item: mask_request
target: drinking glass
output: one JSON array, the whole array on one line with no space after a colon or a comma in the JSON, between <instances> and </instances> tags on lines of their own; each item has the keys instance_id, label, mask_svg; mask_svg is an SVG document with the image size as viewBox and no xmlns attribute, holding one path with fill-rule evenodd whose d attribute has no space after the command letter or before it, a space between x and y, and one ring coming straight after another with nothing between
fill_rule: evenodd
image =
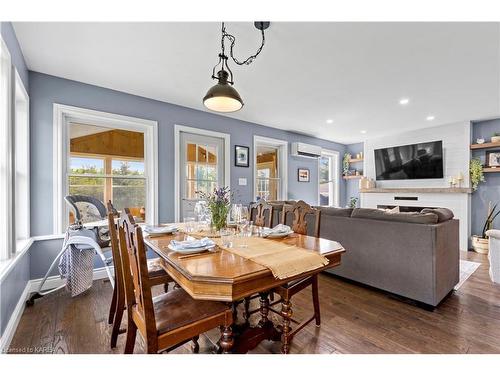
<instances>
[{"instance_id":1,"label":"drinking glass","mask_svg":"<svg viewBox=\"0 0 500 375\"><path fill-rule=\"evenodd\" d=\"M221 229L220 233L222 245L224 247L230 248L233 247L234 235L235 232L233 228L224 228L226 229Z\"/></svg>"},{"instance_id":2,"label":"drinking glass","mask_svg":"<svg viewBox=\"0 0 500 375\"><path fill-rule=\"evenodd\" d=\"M239 218L241 214L241 210L242 206L241 204L232 204L230 211L230 222L238 224L237 223L239 222Z\"/></svg>"},{"instance_id":3,"label":"drinking glass","mask_svg":"<svg viewBox=\"0 0 500 375\"><path fill-rule=\"evenodd\" d=\"M195 218L193 217L185 217L184 220L184 224L185 224L184 228L186 233L191 233L194 231L195 227Z\"/></svg>"}]
</instances>

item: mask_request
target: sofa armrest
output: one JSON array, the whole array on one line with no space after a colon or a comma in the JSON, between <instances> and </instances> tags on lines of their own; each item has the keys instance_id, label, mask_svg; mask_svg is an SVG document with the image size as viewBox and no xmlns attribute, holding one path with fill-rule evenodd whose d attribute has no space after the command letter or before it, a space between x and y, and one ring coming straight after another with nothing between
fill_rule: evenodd
<instances>
[{"instance_id":1,"label":"sofa armrest","mask_svg":"<svg viewBox=\"0 0 500 375\"><path fill-rule=\"evenodd\" d=\"M492 230L488 230L486 233L487 236L495 238L500 240L500 230L496 229L490 229Z\"/></svg>"}]
</instances>

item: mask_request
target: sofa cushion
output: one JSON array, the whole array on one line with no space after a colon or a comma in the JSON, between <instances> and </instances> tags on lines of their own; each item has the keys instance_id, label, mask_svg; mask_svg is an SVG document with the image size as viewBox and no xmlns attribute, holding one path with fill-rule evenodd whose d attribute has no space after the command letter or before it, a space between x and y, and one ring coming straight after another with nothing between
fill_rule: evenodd
<instances>
[{"instance_id":1,"label":"sofa cushion","mask_svg":"<svg viewBox=\"0 0 500 375\"><path fill-rule=\"evenodd\" d=\"M390 221L397 222L402 222L422 224L435 224L438 222L438 218L437 214L433 213L404 212L400 213L389 213L376 209L359 208L355 208L352 213L351 217L356 218L360 218L369 219Z\"/></svg>"},{"instance_id":2,"label":"sofa cushion","mask_svg":"<svg viewBox=\"0 0 500 375\"><path fill-rule=\"evenodd\" d=\"M423 213L432 213L437 215L438 217L438 222L442 222L447 221L453 219L454 215L452 211L446 208L425 208L420 212Z\"/></svg>"},{"instance_id":3,"label":"sofa cushion","mask_svg":"<svg viewBox=\"0 0 500 375\"><path fill-rule=\"evenodd\" d=\"M340 208L325 206L315 206L315 208L317 208L321 210L321 214L324 215L336 216L345 217L351 217L353 209L351 208Z\"/></svg>"}]
</instances>

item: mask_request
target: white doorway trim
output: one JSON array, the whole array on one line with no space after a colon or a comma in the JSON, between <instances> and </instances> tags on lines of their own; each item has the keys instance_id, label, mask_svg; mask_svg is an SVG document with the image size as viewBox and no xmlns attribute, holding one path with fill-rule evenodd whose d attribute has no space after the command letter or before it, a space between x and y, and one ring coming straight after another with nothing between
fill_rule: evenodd
<instances>
[{"instance_id":1,"label":"white doorway trim","mask_svg":"<svg viewBox=\"0 0 500 375\"><path fill-rule=\"evenodd\" d=\"M175 142L174 149L174 191L175 213L175 221L178 222L180 217L180 203L181 199L180 194L180 151L180 133L183 132L190 133L224 139L224 186L230 187L231 149L230 134L181 125L175 124L174 129L174 138Z\"/></svg>"},{"instance_id":2,"label":"white doorway trim","mask_svg":"<svg viewBox=\"0 0 500 375\"><path fill-rule=\"evenodd\" d=\"M339 162L340 152L326 149L322 149L322 154L332 157L333 160L330 173L332 173L334 180L334 201L333 207L340 207L340 185L341 175L339 167ZM319 159L318 160L318 206L320 203L319 180L319 176L320 172L319 170L320 166Z\"/></svg>"},{"instance_id":3,"label":"white doorway trim","mask_svg":"<svg viewBox=\"0 0 500 375\"><path fill-rule=\"evenodd\" d=\"M281 181L280 195L279 200L288 200L288 188L287 190L288 182L288 141L277 139L256 135L254 135L253 144L253 192L252 201L256 200L257 161L257 144L262 145L266 145L278 148L278 157L279 173Z\"/></svg>"},{"instance_id":4,"label":"white doorway trim","mask_svg":"<svg viewBox=\"0 0 500 375\"><path fill-rule=\"evenodd\" d=\"M70 106L54 103L53 108L53 233L58 234L64 232L67 224L68 210L63 199L68 193L67 174L69 151L69 126L70 122L76 122L104 127L140 132L144 133L144 151L145 171L147 184L146 189L146 221L156 224L158 223L158 123L155 121Z\"/></svg>"}]
</instances>

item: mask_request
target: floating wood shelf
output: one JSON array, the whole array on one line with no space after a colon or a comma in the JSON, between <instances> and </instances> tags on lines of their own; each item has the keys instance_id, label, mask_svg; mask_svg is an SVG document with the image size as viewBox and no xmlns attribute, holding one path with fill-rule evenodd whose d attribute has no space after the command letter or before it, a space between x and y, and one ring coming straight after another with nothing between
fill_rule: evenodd
<instances>
[{"instance_id":1,"label":"floating wood shelf","mask_svg":"<svg viewBox=\"0 0 500 375\"><path fill-rule=\"evenodd\" d=\"M484 167L483 170L483 172L487 173L500 172L500 167Z\"/></svg>"},{"instance_id":2,"label":"floating wood shelf","mask_svg":"<svg viewBox=\"0 0 500 375\"><path fill-rule=\"evenodd\" d=\"M471 144L470 148L473 150L480 149L496 148L500 148L500 143L498 142L493 142L495 143L489 142L491 143L475 144Z\"/></svg>"},{"instance_id":3,"label":"floating wood shelf","mask_svg":"<svg viewBox=\"0 0 500 375\"><path fill-rule=\"evenodd\" d=\"M365 159L363 158L352 158L347 161L350 163L362 162Z\"/></svg>"},{"instance_id":4,"label":"floating wood shelf","mask_svg":"<svg viewBox=\"0 0 500 375\"><path fill-rule=\"evenodd\" d=\"M359 179L363 177L362 175L351 175L347 176L343 176L343 179L347 180L352 179Z\"/></svg>"},{"instance_id":5,"label":"floating wood shelf","mask_svg":"<svg viewBox=\"0 0 500 375\"><path fill-rule=\"evenodd\" d=\"M467 188L448 188L444 187L440 188L382 188L364 189L360 189L360 193L471 193L473 189Z\"/></svg>"}]
</instances>

